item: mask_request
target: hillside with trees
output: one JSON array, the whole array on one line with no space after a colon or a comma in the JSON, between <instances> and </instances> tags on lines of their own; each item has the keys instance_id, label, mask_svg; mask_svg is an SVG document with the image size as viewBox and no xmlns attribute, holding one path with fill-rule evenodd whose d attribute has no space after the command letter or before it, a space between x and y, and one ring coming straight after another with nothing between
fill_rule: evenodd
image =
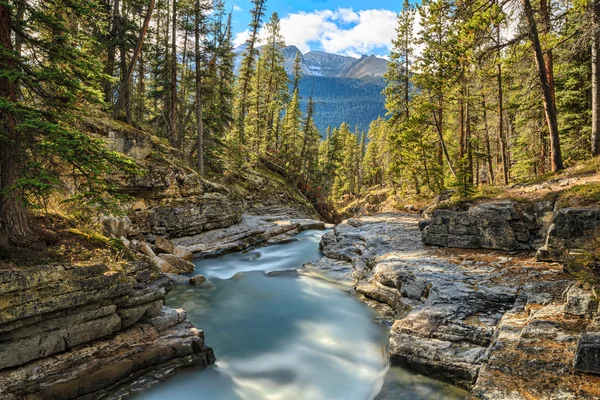
<instances>
[{"instance_id":1,"label":"hillside with trees","mask_svg":"<svg viewBox=\"0 0 600 400\"><path fill-rule=\"evenodd\" d=\"M375 119L367 132L368 146L358 134L347 140L348 130L344 125L335 130L327 145L347 155L348 164L341 158L328 160L336 172L337 179L346 182L341 193L355 196L368 187L384 185L404 193L438 193L447 188L456 189L459 197L467 198L488 186L503 186L546 176L599 155L599 125L596 121L600 113L597 52L598 10L590 5L574 2L541 2L534 4L527 0L520 3L491 1L458 3L445 0L426 0L416 6L406 2L398 19L397 38L394 42L387 74L385 91L388 120ZM416 18L420 20L421 30L413 30ZM339 193L332 189L337 201Z\"/></svg>"}]
</instances>

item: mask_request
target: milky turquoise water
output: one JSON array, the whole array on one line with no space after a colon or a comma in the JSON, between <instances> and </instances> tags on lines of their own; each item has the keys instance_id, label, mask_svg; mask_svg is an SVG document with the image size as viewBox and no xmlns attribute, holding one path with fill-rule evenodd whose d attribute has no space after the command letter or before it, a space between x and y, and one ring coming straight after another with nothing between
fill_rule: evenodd
<instances>
[{"instance_id":1,"label":"milky turquoise water","mask_svg":"<svg viewBox=\"0 0 600 400\"><path fill-rule=\"evenodd\" d=\"M206 343L214 349L217 359L216 365L207 370L184 372L139 397L144 400L173 399L181 400L204 399L284 400L293 399L322 400L402 399L413 400L464 399L465 392L401 369L388 369L385 362L385 345L387 341L387 330L373 322L374 312L339 287L320 279L285 273L267 276L266 272L292 270L300 267L306 262L320 258L318 243L323 232L310 231L299 234L297 242L266 247L245 254L235 253L216 259L196 261L196 273L203 273L210 282L199 286L177 286L169 295L167 305L186 309L191 322L205 332Z\"/></svg>"}]
</instances>

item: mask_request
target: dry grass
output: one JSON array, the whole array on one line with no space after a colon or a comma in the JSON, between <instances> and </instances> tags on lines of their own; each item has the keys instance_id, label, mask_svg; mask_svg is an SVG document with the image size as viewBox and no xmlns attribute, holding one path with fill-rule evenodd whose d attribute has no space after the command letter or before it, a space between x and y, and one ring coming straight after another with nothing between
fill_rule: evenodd
<instances>
[{"instance_id":1,"label":"dry grass","mask_svg":"<svg viewBox=\"0 0 600 400\"><path fill-rule=\"evenodd\" d=\"M32 215L31 223L34 230L40 233L41 239L33 246L26 248L7 246L5 241L0 240L0 269L19 267L26 267L47 264L67 263L85 266L100 263L104 263L116 269L133 258L133 254L127 249L119 239L108 238L101 233L97 225L88 221L82 221L72 216L56 212L45 212Z\"/></svg>"}]
</instances>

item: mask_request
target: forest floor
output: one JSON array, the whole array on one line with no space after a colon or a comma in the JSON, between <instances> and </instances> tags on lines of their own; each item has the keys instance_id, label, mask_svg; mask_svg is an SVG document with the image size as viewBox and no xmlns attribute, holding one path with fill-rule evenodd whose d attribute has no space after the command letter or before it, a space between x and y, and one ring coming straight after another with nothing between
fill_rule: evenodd
<instances>
[{"instance_id":1,"label":"forest floor","mask_svg":"<svg viewBox=\"0 0 600 400\"><path fill-rule=\"evenodd\" d=\"M549 173L532 180L507 186L487 185L480 188L471 198L461 199L456 198L437 200L435 195L430 193L415 194L407 193L395 188L383 185L374 187L367 190L360 196L345 196L338 205L339 212L346 218L359 215L398 211L416 213L433 207L454 208L459 208L479 203L504 200L510 200L520 203L530 203L536 201L545 201L558 202L559 207L585 207L600 206L600 157L582 163L557 173Z\"/></svg>"}]
</instances>

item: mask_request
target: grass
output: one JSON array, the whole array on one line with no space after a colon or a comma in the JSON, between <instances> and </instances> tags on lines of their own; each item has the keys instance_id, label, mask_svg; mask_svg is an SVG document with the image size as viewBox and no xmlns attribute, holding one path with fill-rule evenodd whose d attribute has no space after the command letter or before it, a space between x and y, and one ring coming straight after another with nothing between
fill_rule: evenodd
<instances>
[{"instance_id":1,"label":"grass","mask_svg":"<svg viewBox=\"0 0 600 400\"><path fill-rule=\"evenodd\" d=\"M558 202L558 207L562 208L569 207L600 207L600 183L587 183L589 184L577 185L565 190L559 195Z\"/></svg>"},{"instance_id":2,"label":"grass","mask_svg":"<svg viewBox=\"0 0 600 400\"><path fill-rule=\"evenodd\" d=\"M596 238L585 244L583 251L569 254L566 261L565 266L566 271L573 275L578 280L594 290L595 294L600 282L600 239L595 234Z\"/></svg>"},{"instance_id":3,"label":"grass","mask_svg":"<svg viewBox=\"0 0 600 400\"><path fill-rule=\"evenodd\" d=\"M125 262L131 261L134 257L133 253L123 245L119 239L106 237L100 231L99 225L90 221L80 220L63 212L48 212L33 214L31 218L31 223L34 230L40 233L45 238L30 248L22 248L10 247L0 237L0 269L7 268L18 268L49 264L70 264L83 266L104 263L112 270L119 270ZM52 239L48 240L49 234Z\"/></svg>"}]
</instances>

